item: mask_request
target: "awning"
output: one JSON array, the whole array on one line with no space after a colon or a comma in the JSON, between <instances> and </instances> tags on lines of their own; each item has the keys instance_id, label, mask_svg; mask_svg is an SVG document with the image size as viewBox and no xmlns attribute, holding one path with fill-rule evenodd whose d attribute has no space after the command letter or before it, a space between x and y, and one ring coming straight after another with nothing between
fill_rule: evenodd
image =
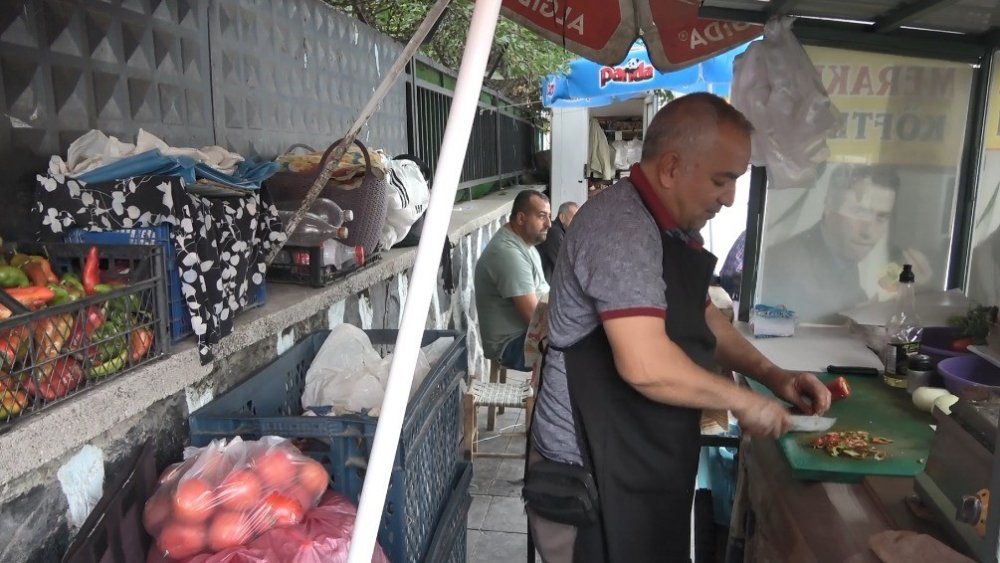
<instances>
[{"instance_id":1,"label":"awning","mask_svg":"<svg viewBox=\"0 0 1000 563\"><path fill-rule=\"evenodd\" d=\"M641 35L647 43L650 62L659 70L667 72L683 68L710 58L758 36L763 32L763 27L756 24L698 18L699 2L695 0L503 0L503 14L572 52L604 65L615 65L624 60L635 40Z\"/></svg>"},{"instance_id":2,"label":"awning","mask_svg":"<svg viewBox=\"0 0 1000 563\"><path fill-rule=\"evenodd\" d=\"M662 72L653 67L646 47L642 41L636 41L624 59L616 65L605 65L581 58L570 62L568 72L550 75L542 82L542 103L547 107L599 107L626 100L653 90L669 90L676 93L689 93L699 91L709 91L727 98L732 78L733 59L747 48L747 43L686 68L669 72Z\"/></svg>"}]
</instances>

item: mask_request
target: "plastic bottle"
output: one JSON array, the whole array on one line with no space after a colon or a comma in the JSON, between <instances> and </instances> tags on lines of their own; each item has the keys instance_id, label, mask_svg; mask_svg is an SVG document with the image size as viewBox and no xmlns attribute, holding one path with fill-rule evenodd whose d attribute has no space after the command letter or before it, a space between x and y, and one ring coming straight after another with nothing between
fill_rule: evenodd
<instances>
[{"instance_id":1,"label":"plastic bottle","mask_svg":"<svg viewBox=\"0 0 1000 563\"><path fill-rule=\"evenodd\" d=\"M915 278L910 264L904 264L900 274L895 309L886 326L887 342L882 357L885 368L883 379L887 385L899 388L907 388L906 374L909 357L918 353L922 334L922 325L916 311L914 288Z\"/></svg>"},{"instance_id":2,"label":"plastic bottle","mask_svg":"<svg viewBox=\"0 0 1000 563\"><path fill-rule=\"evenodd\" d=\"M327 198L317 198L307 212L316 216L333 227L339 227L349 222L353 221L354 218L352 210L344 210L335 202ZM280 211L295 212L299 207L301 202L288 200L283 200L275 203L276 208Z\"/></svg>"},{"instance_id":3,"label":"plastic bottle","mask_svg":"<svg viewBox=\"0 0 1000 563\"><path fill-rule=\"evenodd\" d=\"M365 262L365 252L363 246L350 246L336 240L327 240L322 244L324 266L332 266L337 270L345 270L357 267L363 266Z\"/></svg>"},{"instance_id":4,"label":"plastic bottle","mask_svg":"<svg viewBox=\"0 0 1000 563\"><path fill-rule=\"evenodd\" d=\"M347 227L331 225L315 214L305 213L287 242L294 246L318 246L330 239L345 240L348 235ZM287 226L295 212L282 210L277 212L283 224Z\"/></svg>"}]
</instances>

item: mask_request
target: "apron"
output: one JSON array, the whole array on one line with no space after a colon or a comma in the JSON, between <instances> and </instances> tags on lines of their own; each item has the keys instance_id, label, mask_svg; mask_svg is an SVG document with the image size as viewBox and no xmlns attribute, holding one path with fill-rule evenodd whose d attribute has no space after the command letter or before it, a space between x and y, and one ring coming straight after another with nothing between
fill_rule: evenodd
<instances>
[{"instance_id":1,"label":"apron","mask_svg":"<svg viewBox=\"0 0 1000 563\"><path fill-rule=\"evenodd\" d=\"M619 376L605 331L600 326L581 341L563 350L583 461L594 475L601 504L601 516L597 525L578 529L574 552L575 563L628 563L690 561L690 518L700 447L700 409L672 406L648 400ZM685 242L663 234L663 267L667 301L666 330L668 335L697 365L715 371L715 338L704 319L707 290L717 260L708 250L691 248Z\"/></svg>"}]
</instances>

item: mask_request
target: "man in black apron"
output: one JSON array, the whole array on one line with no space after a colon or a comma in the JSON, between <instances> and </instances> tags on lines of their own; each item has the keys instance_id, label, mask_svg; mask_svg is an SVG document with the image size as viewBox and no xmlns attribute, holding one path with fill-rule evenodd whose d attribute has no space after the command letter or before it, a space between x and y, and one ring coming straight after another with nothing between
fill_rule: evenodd
<instances>
[{"instance_id":1,"label":"man in black apron","mask_svg":"<svg viewBox=\"0 0 1000 563\"><path fill-rule=\"evenodd\" d=\"M749 159L751 126L741 114L716 95L694 94L673 101L657 114L647 131L641 160L624 180L580 208L557 261L550 294L549 341L534 418L525 493L531 529L540 553L547 563L592 562L628 563L690 560L690 514L698 460L701 408L721 408L733 411L747 435L779 437L790 425L789 412L778 402L750 392L715 374L718 364L751 376L806 412L824 413L830 402L829 393L814 375L781 370L762 357L706 298L716 258L702 248L698 231L721 207L733 204L736 179L745 172ZM596 500L573 490L576 483L585 490L596 489Z\"/></svg>"}]
</instances>

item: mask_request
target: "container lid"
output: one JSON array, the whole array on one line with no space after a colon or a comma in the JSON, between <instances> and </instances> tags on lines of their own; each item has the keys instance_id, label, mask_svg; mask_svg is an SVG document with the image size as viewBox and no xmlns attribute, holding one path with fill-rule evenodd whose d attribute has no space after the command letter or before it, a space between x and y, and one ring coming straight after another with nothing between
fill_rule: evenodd
<instances>
[{"instance_id":1,"label":"container lid","mask_svg":"<svg viewBox=\"0 0 1000 563\"><path fill-rule=\"evenodd\" d=\"M910 357L908 361L908 369L919 371L929 371L933 369L934 365L930 356L923 354L917 354Z\"/></svg>"},{"instance_id":2,"label":"container lid","mask_svg":"<svg viewBox=\"0 0 1000 563\"><path fill-rule=\"evenodd\" d=\"M899 283L912 283L916 280L912 270L912 265L908 264L904 264L901 272L898 279Z\"/></svg>"}]
</instances>

